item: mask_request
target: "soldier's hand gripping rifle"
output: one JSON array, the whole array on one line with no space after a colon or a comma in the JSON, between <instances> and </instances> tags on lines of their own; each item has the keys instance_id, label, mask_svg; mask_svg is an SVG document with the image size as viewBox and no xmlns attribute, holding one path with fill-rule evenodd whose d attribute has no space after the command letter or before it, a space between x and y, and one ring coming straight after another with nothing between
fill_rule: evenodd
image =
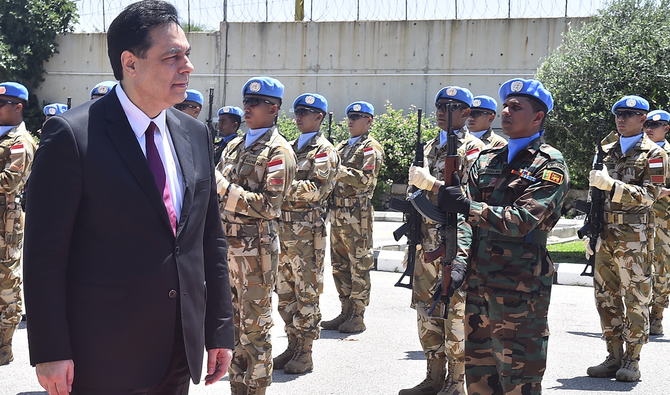
<instances>
[{"instance_id":1,"label":"soldier's hand gripping rifle","mask_svg":"<svg viewBox=\"0 0 670 395\"><path fill-rule=\"evenodd\" d=\"M209 105L208 112L208 117L206 121L206 124L209 131L211 135L213 141L216 136L216 131L213 124L213 112L214 92L214 88L210 86L209 90L208 105Z\"/></svg>"},{"instance_id":2,"label":"soldier's hand gripping rifle","mask_svg":"<svg viewBox=\"0 0 670 395\"><path fill-rule=\"evenodd\" d=\"M454 289L450 287L451 283L453 262L457 255L458 242L457 235L458 220L457 213L443 212L430 202L421 190L410 197L411 204L424 216L439 224L438 233L441 238L441 244L434 250L424 252L424 261L429 262L439 259L442 266L442 276L433 295L434 302L428 313L431 317L440 300L445 306L449 306L449 301ZM444 181L446 186L461 185L458 175L459 163L459 157L457 151L457 138L453 130L452 121L452 113L455 109L452 104L448 102L447 154L445 160ZM448 307L444 308L444 319L448 314Z\"/></svg>"},{"instance_id":3,"label":"soldier's hand gripping rifle","mask_svg":"<svg viewBox=\"0 0 670 395\"><path fill-rule=\"evenodd\" d=\"M332 144L334 144L334 141L332 137L332 124L333 112L329 112L328 115L328 131L327 140Z\"/></svg>"},{"instance_id":4,"label":"soldier's hand gripping rifle","mask_svg":"<svg viewBox=\"0 0 670 395\"><path fill-rule=\"evenodd\" d=\"M421 230L421 216L409 201L391 198L389 202L389 208L393 210L403 212L405 223L393 232L394 239L398 241L403 235L407 237L408 252L407 255L407 266L400 279L396 282L395 286L413 289L413 278L417 246L421 241L423 237ZM424 161L423 144L421 140L421 125L422 109L419 108L417 112L418 121L417 128L417 138L413 165L423 167ZM409 278L408 283L402 283L405 277ZM417 188L411 187L415 190Z\"/></svg>"},{"instance_id":5,"label":"soldier's hand gripping rifle","mask_svg":"<svg viewBox=\"0 0 670 395\"><path fill-rule=\"evenodd\" d=\"M605 222L604 218L605 198L605 192L597 188L593 187L590 189L591 203L580 200L576 200L576 209L587 214L585 224L582 228L578 230L578 236L581 240L585 236L589 238L589 245L593 253L590 257L581 275L594 277L595 254L597 251L597 241L604 229ZM596 159L593 166L593 170L602 170L604 166L603 162L605 153L602 147L603 119L601 118L599 124L599 138L597 144L597 152Z\"/></svg>"}]
</instances>

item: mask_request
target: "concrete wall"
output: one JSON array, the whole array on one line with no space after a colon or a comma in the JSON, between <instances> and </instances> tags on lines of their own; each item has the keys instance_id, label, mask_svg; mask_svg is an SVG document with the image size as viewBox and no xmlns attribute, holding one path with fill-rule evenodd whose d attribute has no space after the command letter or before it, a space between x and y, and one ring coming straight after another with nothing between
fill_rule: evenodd
<instances>
[{"instance_id":1,"label":"concrete wall","mask_svg":"<svg viewBox=\"0 0 670 395\"><path fill-rule=\"evenodd\" d=\"M487 94L496 98L499 86L510 77L531 77L543 59L562 42L562 34L571 25L578 28L586 19L581 18L531 19L327 22L222 23L219 32L187 34L192 47L191 59L196 68L189 87L202 91L207 98L208 87L215 87L215 110L225 104L239 106L241 102L241 88L248 78L255 75L269 75L280 79L286 86L283 109L288 112L295 97L304 92L317 92L326 96L337 120L343 116L346 105L355 100L368 100L375 106L377 113L382 113L387 98L396 109L406 109L413 105L424 108L429 113L434 111L434 96L442 86L458 85L469 88L474 94ZM65 34L58 38L59 52L46 65L46 80L37 94L40 100L65 102L67 96L72 96L74 106L87 100L90 89L99 81L113 78L107 56L106 37L104 33ZM207 103L203 114L201 120L206 118Z\"/></svg>"}]
</instances>

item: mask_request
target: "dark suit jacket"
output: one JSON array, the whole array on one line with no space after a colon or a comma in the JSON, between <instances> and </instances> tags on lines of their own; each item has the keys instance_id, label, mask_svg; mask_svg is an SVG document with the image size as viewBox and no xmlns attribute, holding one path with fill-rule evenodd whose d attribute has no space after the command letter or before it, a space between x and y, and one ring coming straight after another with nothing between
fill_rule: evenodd
<instances>
[{"instance_id":1,"label":"dark suit jacket","mask_svg":"<svg viewBox=\"0 0 670 395\"><path fill-rule=\"evenodd\" d=\"M150 169L114 91L101 99L87 103L49 120L43 129L27 193L27 221L25 231L24 276L31 364L73 358L75 366L75 386L104 388L145 388L156 384L165 372L171 355L177 308L180 312L189 367L194 382L198 384L201 374L204 348L234 348L234 329L226 254L227 247L218 210L210 134L204 124L172 108L167 110L167 122L183 175L185 194L176 237L172 232L166 210Z\"/></svg>"}]
</instances>

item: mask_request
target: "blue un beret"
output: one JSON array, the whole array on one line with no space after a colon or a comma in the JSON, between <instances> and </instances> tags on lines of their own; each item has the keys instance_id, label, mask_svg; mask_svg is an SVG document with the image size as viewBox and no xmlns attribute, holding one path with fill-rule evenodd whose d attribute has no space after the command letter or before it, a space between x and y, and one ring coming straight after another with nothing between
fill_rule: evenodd
<instances>
[{"instance_id":1,"label":"blue un beret","mask_svg":"<svg viewBox=\"0 0 670 395\"><path fill-rule=\"evenodd\" d=\"M204 99L202 93L194 89L187 89L186 92L187 95L185 101L190 101L195 102L201 105L202 106L204 102Z\"/></svg>"},{"instance_id":2,"label":"blue un beret","mask_svg":"<svg viewBox=\"0 0 670 395\"><path fill-rule=\"evenodd\" d=\"M448 86L441 89L437 94L435 98L435 102L437 103L439 99L444 98L454 100L461 102L465 104L469 107L471 107L473 103L473 95L468 89L457 86Z\"/></svg>"},{"instance_id":3,"label":"blue un beret","mask_svg":"<svg viewBox=\"0 0 670 395\"><path fill-rule=\"evenodd\" d=\"M328 105L327 101L325 97L321 95L313 93L305 93L296 98L293 104L294 109L299 105L308 107L320 110L324 113L328 113Z\"/></svg>"},{"instance_id":4,"label":"blue un beret","mask_svg":"<svg viewBox=\"0 0 670 395\"><path fill-rule=\"evenodd\" d=\"M48 105L47 105L43 108L43 112L45 116L50 116L59 115L67 111L68 109L66 104L58 103L53 103Z\"/></svg>"},{"instance_id":5,"label":"blue un beret","mask_svg":"<svg viewBox=\"0 0 670 395\"><path fill-rule=\"evenodd\" d=\"M667 111L661 110L656 110L649 112L647 116L647 120L656 121L661 121L670 122L670 115Z\"/></svg>"},{"instance_id":6,"label":"blue un beret","mask_svg":"<svg viewBox=\"0 0 670 395\"><path fill-rule=\"evenodd\" d=\"M623 97L614 104L612 108L613 115L616 109L628 109L644 111L649 111L649 102L645 99L639 96L633 95L629 95Z\"/></svg>"},{"instance_id":7,"label":"blue un beret","mask_svg":"<svg viewBox=\"0 0 670 395\"><path fill-rule=\"evenodd\" d=\"M498 104L496 100L490 96L484 95L474 96L472 103L473 108L489 110L496 113Z\"/></svg>"},{"instance_id":8,"label":"blue un beret","mask_svg":"<svg viewBox=\"0 0 670 395\"><path fill-rule=\"evenodd\" d=\"M93 98L93 95L105 95L118 83L115 81L102 81L94 86L90 93L90 97Z\"/></svg>"},{"instance_id":9,"label":"blue un beret","mask_svg":"<svg viewBox=\"0 0 670 395\"><path fill-rule=\"evenodd\" d=\"M23 85L19 83L15 82L4 82L0 84L0 95L16 97L23 100L28 101L28 92L27 88Z\"/></svg>"},{"instance_id":10,"label":"blue un beret","mask_svg":"<svg viewBox=\"0 0 670 395\"><path fill-rule=\"evenodd\" d=\"M499 97L503 102L509 96L524 96L532 98L543 104L548 114L553 108L553 99L551 94L543 85L540 81L533 79L528 80L520 78L515 78L510 80L509 80L502 85L499 90Z\"/></svg>"},{"instance_id":11,"label":"blue un beret","mask_svg":"<svg viewBox=\"0 0 670 395\"><path fill-rule=\"evenodd\" d=\"M284 91L284 85L277 79L270 77L260 76L262 77L253 77L246 82L242 90L242 96L250 94L260 95L282 99Z\"/></svg>"},{"instance_id":12,"label":"blue un beret","mask_svg":"<svg viewBox=\"0 0 670 395\"><path fill-rule=\"evenodd\" d=\"M243 111L241 108L233 106L224 106L218 110L217 115L229 114L230 115L237 115L241 117L245 116L244 115Z\"/></svg>"},{"instance_id":13,"label":"blue un beret","mask_svg":"<svg viewBox=\"0 0 670 395\"><path fill-rule=\"evenodd\" d=\"M347 116L351 111L355 112L359 112L366 113L372 116L374 116L374 107L371 103L363 101L356 101L347 106L346 111Z\"/></svg>"}]
</instances>

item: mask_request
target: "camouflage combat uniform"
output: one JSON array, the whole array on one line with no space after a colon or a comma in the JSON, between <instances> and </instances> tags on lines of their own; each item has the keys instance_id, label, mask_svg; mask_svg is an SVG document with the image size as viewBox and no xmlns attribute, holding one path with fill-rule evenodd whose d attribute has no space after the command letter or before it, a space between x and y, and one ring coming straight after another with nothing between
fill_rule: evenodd
<instances>
[{"instance_id":1,"label":"camouflage combat uniform","mask_svg":"<svg viewBox=\"0 0 670 395\"><path fill-rule=\"evenodd\" d=\"M486 148L494 148L501 147L508 144L507 140L503 137L497 134L490 128L479 139L484 143Z\"/></svg>"},{"instance_id":2,"label":"camouflage combat uniform","mask_svg":"<svg viewBox=\"0 0 670 395\"><path fill-rule=\"evenodd\" d=\"M36 148L34 140L27 130L23 122L0 137L0 167L2 171L0 175L0 212L1 216L0 229L0 277L0 366L14 360L11 347L13 334L21 321L22 309L20 290L21 279L19 275L23 233L23 214L18 197L29 177Z\"/></svg>"},{"instance_id":3,"label":"camouflage combat uniform","mask_svg":"<svg viewBox=\"0 0 670 395\"><path fill-rule=\"evenodd\" d=\"M330 193L339 163L339 158L333 146L320 131L298 150L298 139L290 143L297 156L296 177L281 207L281 215L279 225L281 249L276 291L278 295L278 310L285 323L285 332L301 337L315 339L319 339L321 314L319 308L319 296L323 291L323 276L326 240L325 218L327 207L326 199Z\"/></svg>"},{"instance_id":4,"label":"camouflage combat uniform","mask_svg":"<svg viewBox=\"0 0 670 395\"><path fill-rule=\"evenodd\" d=\"M670 287L670 195L656 201L653 205L655 230L653 268L654 272L650 319L650 330L654 335L654 329L657 334L662 334L662 322L663 310L668 307L669 303ZM666 139L662 147L670 156L670 144ZM666 180L666 188L670 188L670 180ZM670 174L666 174L669 178Z\"/></svg>"},{"instance_id":5,"label":"camouflage combat uniform","mask_svg":"<svg viewBox=\"0 0 670 395\"><path fill-rule=\"evenodd\" d=\"M279 254L278 223L280 207L295 176L295 156L289 144L279 133L277 127L273 126L246 149L244 136L238 136L227 145L217 168L230 183L230 187L221 195L220 204L221 216L228 243L228 255L234 313L236 345L229 370L230 382L244 383L250 387L266 387L272 382L272 348L269 329L273 326L272 315L271 293L275 286Z\"/></svg>"},{"instance_id":6,"label":"camouflage combat uniform","mask_svg":"<svg viewBox=\"0 0 670 395\"><path fill-rule=\"evenodd\" d=\"M373 254L372 231L374 212L371 202L378 175L384 160L384 154L379 143L368 132L359 137L358 141L350 146L348 140L340 142L336 147L341 163L332 194L331 223L331 258L334 281L341 301L350 300L355 308L364 309L369 303L371 285L369 272L374 265Z\"/></svg>"},{"instance_id":7,"label":"camouflage combat uniform","mask_svg":"<svg viewBox=\"0 0 670 395\"><path fill-rule=\"evenodd\" d=\"M470 171L468 178L468 194L472 201L467 220L460 225L473 228L470 265L465 282L466 298L466 378L469 394L540 394L542 377L546 366L546 355L549 332L547 318L554 267L546 248L547 236L559 219L563 201L568 191L569 175L561 153L545 143L542 135L516 154L511 163L507 164L508 146L489 149L482 152Z\"/></svg>"},{"instance_id":8,"label":"camouflage combat uniform","mask_svg":"<svg viewBox=\"0 0 670 395\"><path fill-rule=\"evenodd\" d=\"M666 181L667 154L643 133L641 139L623 155L617 134L608 136L603 142L603 148L606 153L604 164L611 178L622 182L615 182L612 192L605 192L605 231L601 234L602 242L595 256L594 281L596 305L600 318L604 339L609 343L620 344L625 341L629 345L644 344L648 342L649 330L649 307L652 291L652 270L654 227L652 206Z\"/></svg>"},{"instance_id":9,"label":"camouflage combat uniform","mask_svg":"<svg viewBox=\"0 0 670 395\"><path fill-rule=\"evenodd\" d=\"M421 248L417 249L413 282L412 307L416 309L419 339L426 358L429 362L434 359L464 362L464 344L465 334L464 329L465 295L463 290L459 289L450 300L448 315L446 320L442 318L445 306L440 301L431 318L427 314L433 302L432 298L441 275L442 266L439 259L432 262L424 262L423 251L430 251L436 248L441 244L441 240L436 223L423 217L422 230L424 237L421 243ZM457 151L459 158L459 167L458 172L462 184L466 183L468 171L484 147L484 143L467 131L467 126L456 132L457 140ZM445 159L447 152L447 143L440 147L440 138L439 134L435 138L427 142L424 150L425 166L430 170L430 174L434 176L440 181L444 180ZM437 194L427 190L426 195L433 204L437 205Z\"/></svg>"}]
</instances>

